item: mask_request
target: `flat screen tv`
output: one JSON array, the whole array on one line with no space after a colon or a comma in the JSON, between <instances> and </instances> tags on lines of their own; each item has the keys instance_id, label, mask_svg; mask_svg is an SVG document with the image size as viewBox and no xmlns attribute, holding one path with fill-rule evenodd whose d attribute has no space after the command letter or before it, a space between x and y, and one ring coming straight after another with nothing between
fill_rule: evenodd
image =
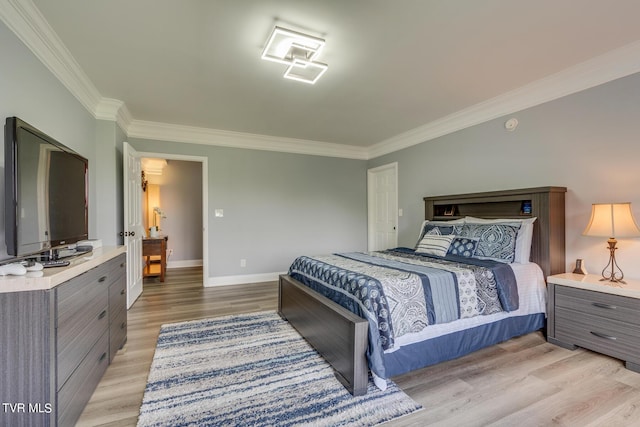
<instances>
[{"instance_id":1,"label":"flat screen tv","mask_svg":"<svg viewBox=\"0 0 640 427\"><path fill-rule=\"evenodd\" d=\"M15 117L8 117L5 124L5 240L8 254L15 256L31 255L74 243L88 238L88 161L77 153L25 122Z\"/></svg>"}]
</instances>

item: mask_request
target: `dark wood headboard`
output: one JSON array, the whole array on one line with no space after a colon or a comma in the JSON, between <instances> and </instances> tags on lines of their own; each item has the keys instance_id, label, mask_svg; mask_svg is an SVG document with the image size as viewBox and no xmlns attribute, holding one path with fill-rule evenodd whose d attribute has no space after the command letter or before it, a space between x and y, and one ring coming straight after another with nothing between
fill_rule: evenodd
<instances>
[{"instance_id":1,"label":"dark wood headboard","mask_svg":"<svg viewBox=\"0 0 640 427\"><path fill-rule=\"evenodd\" d=\"M565 194L567 190L565 187L540 187L533 188L463 194L425 197L425 220L450 220L470 216L490 219L497 218L517 218L536 217L533 236L531 254L531 261L537 263L542 268L545 278L553 274L564 273L566 268L565 255Z\"/></svg>"}]
</instances>

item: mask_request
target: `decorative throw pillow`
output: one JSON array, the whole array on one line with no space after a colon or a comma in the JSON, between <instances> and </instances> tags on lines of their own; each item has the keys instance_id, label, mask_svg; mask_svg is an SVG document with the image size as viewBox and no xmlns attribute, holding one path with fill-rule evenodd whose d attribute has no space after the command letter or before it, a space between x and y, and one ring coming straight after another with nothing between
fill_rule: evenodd
<instances>
[{"instance_id":1,"label":"decorative throw pillow","mask_svg":"<svg viewBox=\"0 0 640 427\"><path fill-rule=\"evenodd\" d=\"M443 257L446 255L452 241L456 237L453 235L425 235L422 239L417 246L416 251L417 253L421 253Z\"/></svg>"},{"instance_id":2,"label":"decorative throw pillow","mask_svg":"<svg viewBox=\"0 0 640 427\"><path fill-rule=\"evenodd\" d=\"M433 227L424 234L427 235L442 235L439 228L437 227Z\"/></svg>"},{"instance_id":3,"label":"decorative throw pillow","mask_svg":"<svg viewBox=\"0 0 640 427\"><path fill-rule=\"evenodd\" d=\"M520 224L517 237L515 251L514 262L519 263L529 263L532 243L534 224L537 218L535 217L530 218L496 219L486 219L467 216L464 219L467 224L475 223L478 224L500 224L515 225Z\"/></svg>"},{"instance_id":4,"label":"decorative throw pillow","mask_svg":"<svg viewBox=\"0 0 640 427\"><path fill-rule=\"evenodd\" d=\"M472 257L475 253L478 244L478 240L462 237L457 237L453 239L453 240L448 250L447 254L460 256L465 257Z\"/></svg>"},{"instance_id":5,"label":"decorative throw pillow","mask_svg":"<svg viewBox=\"0 0 640 427\"><path fill-rule=\"evenodd\" d=\"M519 224L465 224L462 228L460 236L478 240L478 244L473 258L494 260L500 262L513 263L515 256L515 252L516 242Z\"/></svg>"},{"instance_id":6,"label":"decorative throw pillow","mask_svg":"<svg viewBox=\"0 0 640 427\"><path fill-rule=\"evenodd\" d=\"M440 234L444 235L453 234L453 226L458 225L462 226L464 223L464 219L458 219L456 220L446 221L442 221L424 220L420 228L420 232L419 235L418 242L422 239L427 232L435 228L439 228Z\"/></svg>"}]
</instances>

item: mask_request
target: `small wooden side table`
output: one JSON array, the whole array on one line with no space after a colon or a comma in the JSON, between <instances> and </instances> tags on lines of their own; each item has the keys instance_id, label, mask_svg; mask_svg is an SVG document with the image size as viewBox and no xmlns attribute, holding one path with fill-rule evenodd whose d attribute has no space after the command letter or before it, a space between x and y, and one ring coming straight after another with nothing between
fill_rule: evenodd
<instances>
[{"instance_id":1,"label":"small wooden side table","mask_svg":"<svg viewBox=\"0 0 640 427\"><path fill-rule=\"evenodd\" d=\"M168 236L159 236L155 237L143 238L143 256L146 260L145 267L143 273L143 277L160 276L160 281L164 283L166 271L166 255ZM150 256L160 256L160 273L152 272L151 267L151 263Z\"/></svg>"}]
</instances>

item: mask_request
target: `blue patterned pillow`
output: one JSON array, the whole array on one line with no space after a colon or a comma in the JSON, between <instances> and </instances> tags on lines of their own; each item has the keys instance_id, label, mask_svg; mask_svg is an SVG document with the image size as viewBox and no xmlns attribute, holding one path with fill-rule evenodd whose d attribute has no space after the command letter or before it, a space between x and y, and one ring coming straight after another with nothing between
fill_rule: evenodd
<instances>
[{"instance_id":1,"label":"blue patterned pillow","mask_svg":"<svg viewBox=\"0 0 640 427\"><path fill-rule=\"evenodd\" d=\"M438 227L434 227L425 233L425 235L442 235L439 228Z\"/></svg>"},{"instance_id":2,"label":"blue patterned pillow","mask_svg":"<svg viewBox=\"0 0 640 427\"><path fill-rule=\"evenodd\" d=\"M465 224L462 229L459 237L465 237L478 240L478 244L473 258L494 260L500 262L513 263L515 256L515 250L517 234L520 224Z\"/></svg>"},{"instance_id":3,"label":"blue patterned pillow","mask_svg":"<svg viewBox=\"0 0 640 427\"><path fill-rule=\"evenodd\" d=\"M456 237L452 242L447 253L447 254L460 256L465 257L472 257L475 253L478 244L478 240L464 237Z\"/></svg>"},{"instance_id":4,"label":"blue patterned pillow","mask_svg":"<svg viewBox=\"0 0 640 427\"><path fill-rule=\"evenodd\" d=\"M419 240L421 240L427 233L432 235L435 233L442 235L448 235L453 234L454 228L453 226L429 224L425 224L424 229L423 227L422 234Z\"/></svg>"}]
</instances>

